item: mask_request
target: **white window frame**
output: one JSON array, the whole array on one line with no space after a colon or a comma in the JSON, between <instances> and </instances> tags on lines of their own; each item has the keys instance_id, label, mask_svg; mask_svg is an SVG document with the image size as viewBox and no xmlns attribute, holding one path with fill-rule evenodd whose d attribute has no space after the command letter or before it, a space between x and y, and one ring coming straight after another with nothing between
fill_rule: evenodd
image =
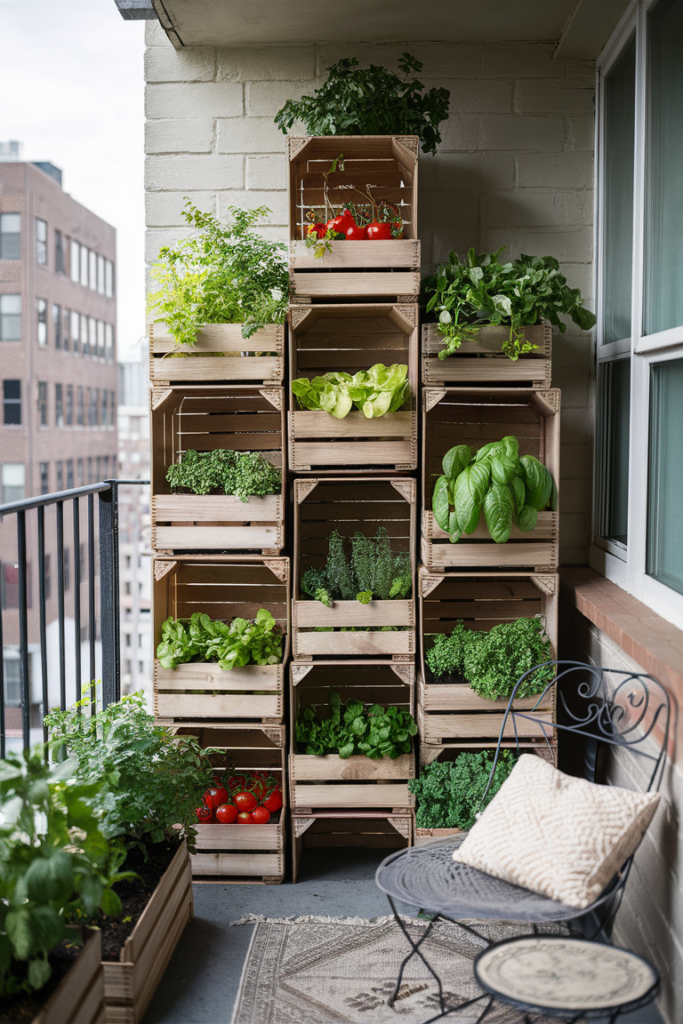
<instances>
[{"instance_id":1,"label":"white window frame","mask_svg":"<svg viewBox=\"0 0 683 1024\"><path fill-rule=\"evenodd\" d=\"M647 171L649 148L647 110L647 87L648 13L657 0L633 0L597 61L596 152L596 256L595 265L598 325L597 332L597 363L608 362L620 355L631 353L630 436L629 465L628 543L626 547L598 536L600 480L596 476L594 490L594 535L589 557L590 565L678 627L683 629L683 595L646 574L647 546L650 377L652 364L683 358L683 325L647 336L643 335L644 256ZM619 60L635 33L636 41L636 90L634 140L634 191L631 338L601 345L603 316L602 269L604 171L604 79Z\"/></svg>"}]
</instances>

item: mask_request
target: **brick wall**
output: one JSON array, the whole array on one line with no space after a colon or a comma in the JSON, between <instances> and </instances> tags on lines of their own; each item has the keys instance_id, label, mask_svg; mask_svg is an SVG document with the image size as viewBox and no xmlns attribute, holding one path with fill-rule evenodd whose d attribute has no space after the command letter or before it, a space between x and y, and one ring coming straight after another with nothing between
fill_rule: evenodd
<instances>
[{"instance_id":1,"label":"brick wall","mask_svg":"<svg viewBox=\"0 0 683 1024\"><path fill-rule=\"evenodd\" d=\"M161 246L185 234L181 213L186 195L203 208L223 215L228 205L268 205L272 211L266 233L271 237L286 239L286 182L285 139L273 123L273 116L286 99L312 92L334 60L347 55L393 67L406 47L425 64L421 77L427 87L441 84L451 91L451 112L437 156L420 156L419 228L425 270L452 250L508 248L508 252L558 256L571 285L581 287L587 305L592 309L593 122L594 66L552 61L552 45L431 43L315 45L174 50L158 23L147 23L146 80L146 124L147 259L153 260ZM561 562L586 565L589 540L593 426L593 377L592 338L569 327L565 336L556 335L553 384L562 388Z\"/></svg>"}]
</instances>

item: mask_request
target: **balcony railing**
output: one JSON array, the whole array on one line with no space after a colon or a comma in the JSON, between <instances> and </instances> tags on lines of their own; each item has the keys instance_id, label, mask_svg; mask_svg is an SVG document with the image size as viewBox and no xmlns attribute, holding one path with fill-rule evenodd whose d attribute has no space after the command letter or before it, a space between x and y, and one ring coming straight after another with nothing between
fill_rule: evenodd
<instances>
[{"instance_id":1,"label":"balcony railing","mask_svg":"<svg viewBox=\"0 0 683 1024\"><path fill-rule=\"evenodd\" d=\"M32 729L42 729L46 711L59 705L64 710L71 698L82 699L83 684L101 678L98 700L103 707L120 698L119 491L120 485L148 485L148 480L111 480L0 505L0 563L1 577L0 648L0 758L6 755L8 733L7 722L8 710L21 709L21 736L24 750L30 746ZM15 692L8 701L7 652L13 652L12 664L18 664ZM31 664L39 658L40 700L32 681ZM56 657L49 657L48 630L57 630ZM67 599L72 623L72 637L67 636ZM32 599L36 581L38 593L37 616ZM53 594L51 567L56 562L56 580ZM73 562L69 556L69 531L72 537Z\"/></svg>"}]
</instances>

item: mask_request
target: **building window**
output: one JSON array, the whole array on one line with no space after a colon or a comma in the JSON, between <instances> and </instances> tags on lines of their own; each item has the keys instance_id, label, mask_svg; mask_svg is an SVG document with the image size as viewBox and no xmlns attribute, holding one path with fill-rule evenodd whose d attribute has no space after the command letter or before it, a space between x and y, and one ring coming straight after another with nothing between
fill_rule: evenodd
<instances>
[{"instance_id":1,"label":"building window","mask_svg":"<svg viewBox=\"0 0 683 1024\"><path fill-rule=\"evenodd\" d=\"M89 318L88 323L89 353L92 357L97 357L97 326L95 318Z\"/></svg>"},{"instance_id":2,"label":"building window","mask_svg":"<svg viewBox=\"0 0 683 1024\"><path fill-rule=\"evenodd\" d=\"M74 466L73 459L67 459L66 462L66 483L67 489L73 489L74 485Z\"/></svg>"},{"instance_id":3,"label":"building window","mask_svg":"<svg viewBox=\"0 0 683 1024\"><path fill-rule=\"evenodd\" d=\"M105 355L106 361L112 363L114 360L113 328L111 324L105 324Z\"/></svg>"},{"instance_id":4,"label":"building window","mask_svg":"<svg viewBox=\"0 0 683 1024\"><path fill-rule=\"evenodd\" d=\"M80 284L86 288L88 284L88 249L82 245L80 247Z\"/></svg>"},{"instance_id":5,"label":"building window","mask_svg":"<svg viewBox=\"0 0 683 1024\"><path fill-rule=\"evenodd\" d=\"M55 463L56 477L56 483L57 491L59 492L64 490L64 482L63 461L58 459Z\"/></svg>"},{"instance_id":6,"label":"building window","mask_svg":"<svg viewBox=\"0 0 683 1024\"><path fill-rule=\"evenodd\" d=\"M36 259L38 264L47 265L47 222L41 219L36 218Z\"/></svg>"},{"instance_id":7,"label":"building window","mask_svg":"<svg viewBox=\"0 0 683 1024\"><path fill-rule=\"evenodd\" d=\"M0 215L0 259L4 259L19 260L21 255L21 244L20 226L21 216L17 213L4 213Z\"/></svg>"},{"instance_id":8,"label":"building window","mask_svg":"<svg viewBox=\"0 0 683 1024\"><path fill-rule=\"evenodd\" d=\"M102 467L102 457L97 455L96 460L96 481L101 482L103 478Z\"/></svg>"},{"instance_id":9,"label":"building window","mask_svg":"<svg viewBox=\"0 0 683 1024\"><path fill-rule=\"evenodd\" d=\"M21 295L17 294L4 294L0 296L0 341L21 341Z\"/></svg>"},{"instance_id":10,"label":"building window","mask_svg":"<svg viewBox=\"0 0 683 1024\"><path fill-rule=\"evenodd\" d=\"M55 228L55 272L65 274L66 272L66 268L64 242L63 236L61 231Z\"/></svg>"},{"instance_id":11,"label":"building window","mask_svg":"<svg viewBox=\"0 0 683 1024\"><path fill-rule=\"evenodd\" d=\"M63 393L63 385L60 383L55 383L55 425L58 427L64 427Z\"/></svg>"},{"instance_id":12,"label":"building window","mask_svg":"<svg viewBox=\"0 0 683 1024\"><path fill-rule=\"evenodd\" d=\"M77 386L77 425L84 426L84 390L82 386Z\"/></svg>"},{"instance_id":13,"label":"building window","mask_svg":"<svg viewBox=\"0 0 683 1024\"><path fill-rule=\"evenodd\" d=\"M88 268L89 272L88 277L88 285L90 289L96 291L97 289L97 256L94 251L90 250L88 255L89 259Z\"/></svg>"},{"instance_id":14,"label":"building window","mask_svg":"<svg viewBox=\"0 0 683 1024\"><path fill-rule=\"evenodd\" d=\"M62 349L62 318L61 307L56 304L52 304L52 312L54 336L55 347L58 349Z\"/></svg>"},{"instance_id":15,"label":"building window","mask_svg":"<svg viewBox=\"0 0 683 1024\"><path fill-rule=\"evenodd\" d=\"M71 427L73 424L73 411L74 400L73 385L69 384L66 387L66 403L65 422L67 427Z\"/></svg>"},{"instance_id":16,"label":"building window","mask_svg":"<svg viewBox=\"0 0 683 1024\"><path fill-rule=\"evenodd\" d=\"M102 389L101 410L101 424L104 428L108 426L109 413L108 406L108 393L106 389Z\"/></svg>"},{"instance_id":17,"label":"building window","mask_svg":"<svg viewBox=\"0 0 683 1024\"><path fill-rule=\"evenodd\" d=\"M97 353L99 358L104 359L105 355L105 340L104 323L101 321L97 321Z\"/></svg>"},{"instance_id":18,"label":"building window","mask_svg":"<svg viewBox=\"0 0 683 1024\"><path fill-rule=\"evenodd\" d=\"M23 463L4 463L2 466L2 498L3 504L6 503L19 501L25 499L25 467Z\"/></svg>"},{"instance_id":19,"label":"building window","mask_svg":"<svg viewBox=\"0 0 683 1024\"><path fill-rule=\"evenodd\" d=\"M70 316L70 329L72 349L74 353L79 353L79 330L80 318L78 313L74 311L71 311Z\"/></svg>"},{"instance_id":20,"label":"building window","mask_svg":"<svg viewBox=\"0 0 683 1024\"><path fill-rule=\"evenodd\" d=\"M3 421L5 426L14 425L21 425L21 381L17 379L5 379L3 382Z\"/></svg>"},{"instance_id":21,"label":"building window","mask_svg":"<svg viewBox=\"0 0 683 1024\"><path fill-rule=\"evenodd\" d=\"M98 389L92 388L88 388L88 424L91 428L97 426L98 400Z\"/></svg>"},{"instance_id":22,"label":"building window","mask_svg":"<svg viewBox=\"0 0 683 1024\"><path fill-rule=\"evenodd\" d=\"M47 382L43 381L38 381L37 386L37 399L38 421L40 426L48 426L47 394Z\"/></svg>"},{"instance_id":23,"label":"building window","mask_svg":"<svg viewBox=\"0 0 683 1024\"><path fill-rule=\"evenodd\" d=\"M105 262L105 295L110 298L113 297L114 291L114 269L113 264L108 258Z\"/></svg>"},{"instance_id":24,"label":"building window","mask_svg":"<svg viewBox=\"0 0 683 1024\"><path fill-rule=\"evenodd\" d=\"M40 492L42 495L49 493L49 462L42 462L39 464L40 480Z\"/></svg>"},{"instance_id":25,"label":"building window","mask_svg":"<svg viewBox=\"0 0 683 1024\"><path fill-rule=\"evenodd\" d=\"M19 608L19 583L18 564L2 563L2 601L2 610ZM20 686L20 663L18 659L3 659L5 672L10 665L11 688L10 692L17 702L21 705Z\"/></svg>"},{"instance_id":26,"label":"building window","mask_svg":"<svg viewBox=\"0 0 683 1024\"><path fill-rule=\"evenodd\" d=\"M88 319L84 316L80 316L80 342L82 354L87 356L89 354L88 331Z\"/></svg>"},{"instance_id":27,"label":"building window","mask_svg":"<svg viewBox=\"0 0 683 1024\"><path fill-rule=\"evenodd\" d=\"M77 458L77 486L84 486L84 462L83 458Z\"/></svg>"},{"instance_id":28,"label":"building window","mask_svg":"<svg viewBox=\"0 0 683 1024\"><path fill-rule=\"evenodd\" d=\"M88 484L96 482L93 477L93 462L92 457L88 457L87 460Z\"/></svg>"},{"instance_id":29,"label":"building window","mask_svg":"<svg viewBox=\"0 0 683 1024\"><path fill-rule=\"evenodd\" d=\"M63 320L62 335L63 347L66 352L70 349L70 311L65 308L63 311Z\"/></svg>"},{"instance_id":30,"label":"building window","mask_svg":"<svg viewBox=\"0 0 683 1024\"><path fill-rule=\"evenodd\" d=\"M98 255L97 260L97 289L98 293L104 295L105 293L105 261L103 257Z\"/></svg>"},{"instance_id":31,"label":"building window","mask_svg":"<svg viewBox=\"0 0 683 1024\"><path fill-rule=\"evenodd\" d=\"M78 242L72 239L70 245L70 278L72 282L79 283L80 277L80 247Z\"/></svg>"},{"instance_id":32,"label":"building window","mask_svg":"<svg viewBox=\"0 0 683 1024\"><path fill-rule=\"evenodd\" d=\"M39 298L37 301L37 336L39 346L43 347L47 346L47 301Z\"/></svg>"},{"instance_id":33,"label":"building window","mask_svg":"<svg viewBox=\"0 0 683 1024\"><path fill-rule=\"evenodd\" d=\"M115 403L116 396L114 391L110 391L110 426L114 427L116 422Z\"/></svg>"}]
</instances>

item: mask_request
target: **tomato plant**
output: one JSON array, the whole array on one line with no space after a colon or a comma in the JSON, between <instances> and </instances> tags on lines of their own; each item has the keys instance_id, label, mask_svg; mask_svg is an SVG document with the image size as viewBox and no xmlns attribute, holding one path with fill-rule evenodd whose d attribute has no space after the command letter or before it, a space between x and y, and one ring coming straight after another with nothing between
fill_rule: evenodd
<instances>
[{"instance_id":1,"label":"tomato plant","mask_svg":"<svg viewBox=\"0 0 683 1024\"><path fill-rule=\"evenodd\" d=\"M215 783L206 790L203 797L204 802L212 811L222 804L227 803L229 799L229 793L221 783Z\"/></svg>"},{"instance_id":2,"label":"tomato plant","mask_svg":"<svg viewBox=\"0 0 683 1024\"><path fill-rule=\"evenodd\" d=\"M225 803L219 806L216 810L216 817L220 823L226 824L230 824L234 823L237 817L238 813L237 807L233 804Z\"/></svg>"},{"instance_id":3,"label":"tomato plant","mask_svg":"<svg viewBox=\"0 0 683 1024\"><path fill-rule=\"evenodd\" d=\"M245 791L241 791L234 794L233 801L240 812L250 812L256 807L258 802L256 797L253 792Z\"/></svg>"},{"instance_id":4,"label":"tomato plant","mask_svg":"<svg viewBox=\"0 0 683 1024\"><path fill-rule=\"evenodd\" d=\"M267 824L270 819L270 811L264 806L258 806L249 814L250 823L262 825Z\"/></svg>"}]
</instances>

